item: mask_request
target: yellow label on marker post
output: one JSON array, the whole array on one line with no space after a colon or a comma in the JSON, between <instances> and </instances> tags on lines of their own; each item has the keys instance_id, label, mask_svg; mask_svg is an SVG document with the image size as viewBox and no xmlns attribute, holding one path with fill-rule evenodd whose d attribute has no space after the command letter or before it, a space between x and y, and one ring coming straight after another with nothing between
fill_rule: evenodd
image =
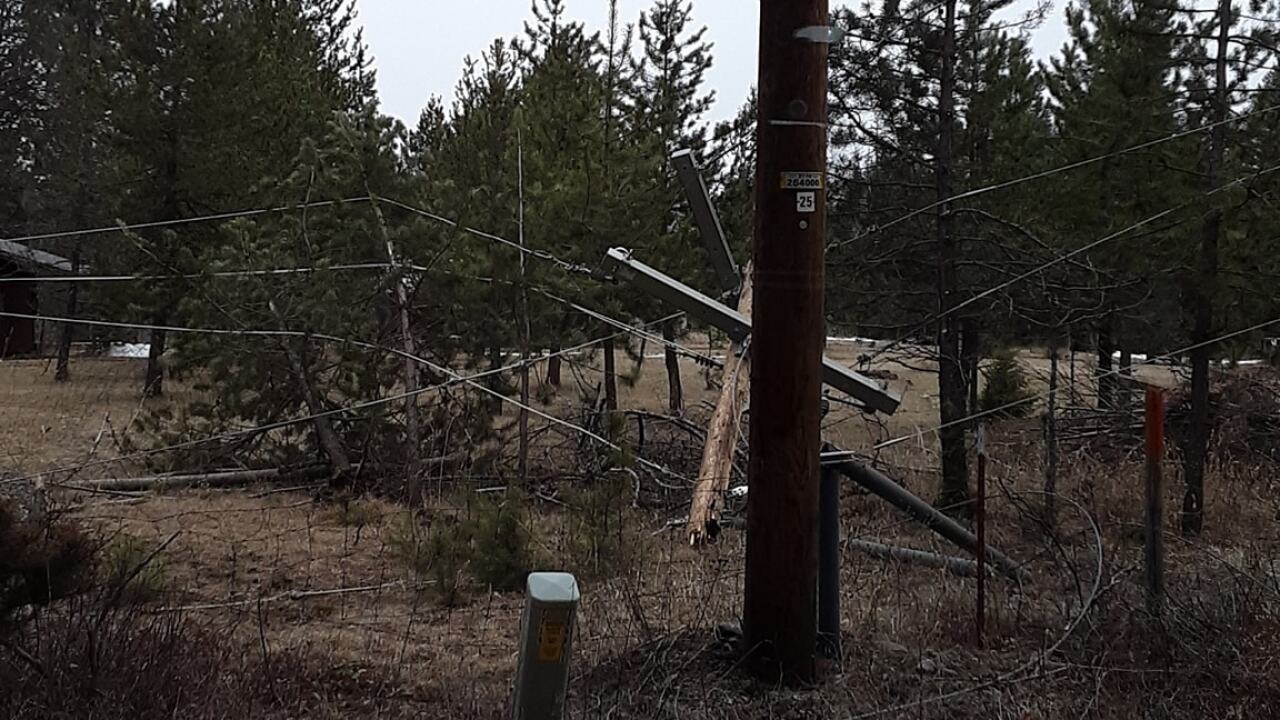
<instances>
[{"instance_id":1,"label":"yellow label on marker post","mask_svg":"<svg viewBox=\"0 0 1280 720\"><path fill-rule=\"evenodd\" d=\"M540 626L539 631L538 660L546 662L555 662L561 659L567 635L567 624L555 618L545 618Z\"/></svg>"}]
</instances>

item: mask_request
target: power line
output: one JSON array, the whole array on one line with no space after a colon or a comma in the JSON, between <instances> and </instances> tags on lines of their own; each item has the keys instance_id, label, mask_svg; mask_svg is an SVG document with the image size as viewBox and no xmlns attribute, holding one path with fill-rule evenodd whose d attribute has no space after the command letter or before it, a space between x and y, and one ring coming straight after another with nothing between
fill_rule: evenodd
<instances>
[{"instance_id":1,"label":"power line","mask_svg":"<svg viewBox=\"0 0 1280 720\"><path fill-rule=\"evenodd\" d=\"M1213 129L1221 125L1239 122L1254 116L1265 114L1280 109L1280 104L1275 104L1226 119L1169 135L1122 149L1071 163L1019 178L990 185L956 194L917 209L881 225L877 225L850 239L834 243L832 247L841 247L858 241L944 205L966 199L1066 172L1119 156Z\"/></svg>"},{"instance_id":2,"label":"power line","mask_svg":"<svg viewBox=\"0 0 1280 720\"><path fill-rule=\"evenodd\" d=\"M535 364L551 357L570 354L620 335L621 331L541 356L463 376L444 369L452 378L440 383L391 396L378 398L298 417L236 430L166 446L137 451L130 454L42 471L16 478L0 480L0 484L17 483L60 473L73 473L80 470L158 455L208 443L249 436L312 421L317 419L388 404L464 383L484 389L504 401L519 403L496 391L477 384L477 380ZM166 331L199 333L210 332L217 334L254 334L258 336L270 335L290 337L304 336L318 340L348 342L389 352L398 352L392 348L382 347L359 341L348 341L322 334L310 334L293 331L225 331L194 328L165 327ZM535 409L529 409L534 413L582 433L615 450L622 451L621 447L579 426L543 413ZM138 329L161 328L153 325L105 322L105 320L72 320L65 318L40 318L52 322L72 322L80 324L95 324ZM636 460L676 479L688 480L678 473L636 455ZM666 316L646 325L661 324L679 314ZM419 357L411 358L431 366L438 367ZM0 316L28 316L15 313L0 313Z\"/></svg>"},{"instance_id":3,"label":"power line","mask_svg":"<svg viewBox=\"0 0 1280 720\"><path fill-rule=\"evenodd\" d=\"M587 429L522 403L477 382L478 379L587 347L602 342L597 339L536 358L466 376L411 353L362 341L319 333L285 330L239 330L130 323L33 315L21 313L0 312L0 316L96 326L224 336L284 337L322 340L390 353L413 360L451 378L448 382L392 396L257 427L124 456L66 469L58 469L7 481L15 482L52 473L76 470L97 465L122 461L137 456L146 456L224 438L276 429L336 414L392 402L459 383L464 383L558 425L564 426L616 451L623 452L623 447ZM662 474L685 481L689 480L662 465L635 455L636 461ZM678 313L647 324L652 325L668 321ZM624 333L620 331L606 337L613 338Z\"/></svg>"},{"instance_id":4,"label":"power line","mask_svg":"<svg viewBox=\"0 0 1280 720\"><path fill-rule=\"evenodd\" d=\"M368 202L368 196L361 196L336 200L313 201L288 205L223 212L185 218L134 223L119 223L114 225L37 234L3 239L8 242L24 243L33 241L77 237L115 232L120 232L210 222L286 212L303 209L323 207L360 202Z\"/></svg>"},{"instance_id":5,"label":"power line","mask_svg":"<svg viewBox=\"0 0 1280 720\"><path fill-rule=\"evenodd\" d=\"M37 278L39 282L118 282L159 280L277 276L308 274L330 271L353 271L402 269L466 279L488 283L515 284L509 281L436 269L411 263L372 262L341 265L223 271L208 273L128 275L53 276ZM628 333L659 344L689 358L718 366L723 364L714 357L607 315L557 295L544 288L535 285L530 288L546 298ZM0 277L0 283L13 282L31 282L29 277Z\"/></svg>"},{"instance_id":6,"label":"power line","mask_svg":"<svg viewBox=\"0 0 1280 720\"><path fill-rule=\"evenodd\" d=\"M286 268L252 269L203 273L126 275L65 275L30 277L0 277L0 283L11 282L65 282L69 283L84 282L108 282L186 279L193 280L205 278L275 276L306 274L328 271L382 270L404 268L427 270L416 266L398 263L376 262L374 263L363 263Z\"/></svg>"},{"instance_id":7,"label":"power line","mask_svg":"<svg viewBox=\"0 0 1280 720\"><path fill-rule=\"evenodd\" d=\"M563 270L575 274L593 275L592 269L582 265L563 260L548 252L523 246L519 243L479 229L461 224L460 222L421 208L390 198L382 198L383 201L390 205L446 225L463 232L507 246L523 254L541 259L554 264Z\"/></svg>"},{"instance_id":8,"label":"power line","mask_svg":"<svg viewBox=\"0 0 1280 720\"><path fill-rule=\"evenodd\" d=\"M1149 216L1115 232L1111 233L1081 247L1058 256L1010 279L985 290L959 303L931 315L895 340L874 352L872 358L879 357L902 344L907 338L932 323L942 319L989 296L1040 273L1052 267L1121 237L1129 233L1189 207L1196 203L1235 186L1280 170L1280 164L1270 168L1246 175L1219 186L1194 198Z\"/></svg>"},{"instance_id":9,"label":"power line","mask_svg":"<svg viewBox=\"0 0 1280 720\"><path fill-rule=\"evenodd\" d=\"M873 446L873 450L880 450L913 439L924 433L932 433L951 426L966 423L1048 397L1048 392L1028 396L1004 404L922 430L878 443ZM1280 323L1280 316L1272 319L1207 340L1140 361L1133 363L1130 368L1150 365L1202 347L1208 346L1262 329ZM852 457L857 454L848 450L823 455L823 461L837 461L842 458ZM1125 373L1129 368L1119 367L1095 376L1097 380Z\"/></svg>"}]
</instances>

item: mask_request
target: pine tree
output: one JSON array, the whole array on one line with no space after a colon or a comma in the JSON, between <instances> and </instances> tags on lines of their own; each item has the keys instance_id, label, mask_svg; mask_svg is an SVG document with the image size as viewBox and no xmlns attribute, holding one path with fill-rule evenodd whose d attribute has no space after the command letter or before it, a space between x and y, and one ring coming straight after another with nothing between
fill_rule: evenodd
<instances>
[{"instance_id":1,"label":"pine tree","mask_svg":"<svg viewBox=\"0 0 1280 720\"><path fill-rule=\"evenodd\" d=\"M259 181L288 167L304 139L313 138L324 130L332 112L362 106L373 89L359 35L349 36L352 17L349 3L338 0L287 0L271 3L232 2L228 0L185 0L168 4L124 3L112 29L120 54L114 93L119 106L111 115L115 146L142 180L133 184L123 206L134 216L167 221L214 210L231 210L249 204ZM146 270L168 274L195 270L189 245L219 241L208 227L190 226L178 233L154 232L142 235L138 252L128 259L130 271ZM129 299L140 317L161 326L184 288L180 282L147 283ZM163 332L153 331L143 390L149 397L163 392L162 358L167 338Z\"/></svg>"},{"instance_id":2,"label":"pine tree","mask_svg":"<svg viewBox=\"0 0 1280 720\"><path fill-rule=\"evenodd\" d=\"M83 227L106 222L115 203L110 190L122 180L107 131L112 87L109 77L115 62L115 51L108 33L112 9L110 4L94 0L67 0L33 6L29 16L34 36L35 54L43 71L40 91L42 96L38 121L30 128L34 141L32 150L33 174L40 180L33 194L34 214ZM60 325L55 380L65 383L70 377L69 356L75 325ZM46 244L48 248L69 257L75 273L86 260L85 240L78 238ZM79 313L80 288L77 283L67 286L64 306L55 311L72 318ZM105 255L89 248L91 256Z\"/></svg>"},{"instance_id":3,"label":"pine tree","mask_svg":"<svg viewBox=\"0 0 1280 720\"><path fill-rule=\"evenodd\" d=\"M33 4L27 0L6 3L0 9L0 169L0 234L9 235L25 225L27 198L36 181L28 169L35 150L30 140L37 126L43 86L45 82L32 26Z\"/></svg>"},{"instance_id":4,"label":"pine tree","mask_svg":"<svg viewBox=\"0 0 1280 720\"><path fill-rule=\"evenodd\" d=\"M1008 252L1010 229L1027 210L1013 202L998 206L948 202L949 198L998 174L1010 172L1023 149L1015 144L1045 133L1046 123L1038 102L1039 82L1030 62L1025 41L994 29L993 14L1008 3L908 3L840 13L837 18L854 40L845 47L832 48L831 61L832 140L837 150L829 189L832 244L829 261L834 296L828 310L864 332L905 337L934 326L936 350L927 358L938 362L942 481L938 502L959 513L967 500L966 417L976 397L978 305L956 311L968 288L979 286L989 275L983 258ZM933 212L906 214L910 208L930 207Z\"/></svg>"},{"instance_id":5,"label":"pine tree","mask_svg":"<svg viewBox=\"0 0 1280 720\"><path fill-rule=\"evenodd\" d=\"M1204 194L1214 193L1202 221L1194 260L1186 264L1193 268L1187 281L1185 314L1190 327L1191 397L1190 421L1183 454L1185 489L1181 523L1183 533L1194 536L1202 531L1204 519L1204 484L1212 426L1210 407L1210 363L1213 350L1212 341L1220 328L1218 309L1226 298L1222 270L1237 270L1230 255L1224 257L1226 233L1238 230L1239 207L1249 202L1248 192L1239 188L1229 193L1218 193L1229 178L1237 174L1245 158L1235 149L1242 145L1237 128L1225 125L1242 91L1247 91L1260 59L1274 50L1271 28L1245 20L1229 0L1220 0L1212 14L1192 13L1183 54L1190 68L1187 78L1188 123L1212 128L1200 136L1201 144L1197 166ZM1246 274L1253 268L1240 267Z\"/></svg>"},{"instance_id":6,"label":"pine tree","mask_svg":"<svg viewBox=\"0 0 1280 720\"><path fill-rule=\"evenodd\" d=\"M1173 35L1179 31L1175 14L1162 3L1091 0L1067 10L1070 39L1060 60L1056 58L1046 73L1058 139L1054 162L1064 164L1111 153L1171 134L1179 128L1173 105L1176 79ZM1186 198L1187 145L1167 142L1142 153L1119 154L1075 171L1059 181L1058 203L1051 217L1051 236L1058 247L1071 248L1120 231L1156 213L1173 207ZM1159 228L1166 242L1137 244L1129 236L1081 260L1102 271L1112 287L1100 295L1094 322L1099 376L1099 404L1110 405L1119 401L1120 384L1111 370L1113 350L1128 351L1134 342L1163 343L1177 331L1170 324L1158 325L1163 314L1144 312L1141 319L1126 315L1125 309L1146 301L1152 273L1175 262L1171 253L1181 240L1177 225Z\"/></svg>"},{"instance_id":7,"label":"pine tree","mask_svg":"<svg viewBox=\"0 0 1280 720\"><path fill-rule=\"evenodd\" d=\"M711 46L705 39L706 28L692 27L692 3L688 0L657 0L647 12L642 13L639 24L640 56L635 62L636 80L636 107L642 109L638 127L654 137L661 154L652 159L653 206L647 213L658 222L653 240L645 247L652 255L663 259L663 271L681 280L705 279L710 274L697 268L706 266L701 253L695 252L696 238L689 216L675 212L684 199L669 161L672 154L681 149L690 149L699 157L705 149L707 127L703 117L714 101L714 93L704 90L705 75L712 65ZM679 332L675 320L663 324L664 354L668 378L670 411L677 415L683 411L682 389L678 356L673 346Z\"/></svg>"}]
</instances>

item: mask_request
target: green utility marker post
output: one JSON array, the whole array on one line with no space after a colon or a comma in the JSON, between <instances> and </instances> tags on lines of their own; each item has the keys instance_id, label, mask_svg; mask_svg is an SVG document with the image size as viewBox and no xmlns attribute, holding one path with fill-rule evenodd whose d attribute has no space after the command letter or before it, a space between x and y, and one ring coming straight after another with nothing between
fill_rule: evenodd
<instances>
[{"instance_id":1,"label":"green utility marker post","mask_svg":"<svg viewBox=\"0 0 1280 720\"><path fill-rule=\"evenodd\" d=\"M570 573L550 572L535 572L528 576L526 603L522 618L520 652L515 685L514 716L516 720L558 720L562 717L566 693L576 610L580 596L575 577Z\"/></svg>"}]
</instances>

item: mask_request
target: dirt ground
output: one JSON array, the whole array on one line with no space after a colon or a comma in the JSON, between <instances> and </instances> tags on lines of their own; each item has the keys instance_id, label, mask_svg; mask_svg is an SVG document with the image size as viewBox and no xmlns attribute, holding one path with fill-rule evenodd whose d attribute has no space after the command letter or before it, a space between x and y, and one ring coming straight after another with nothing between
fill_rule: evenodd
<instances>
[{"instance_id":1,"label":"dirt ground","mask_svg":"<svg viewBox=\"0 0 1280 720\"><path fill-rule=\"evenodd\" d=\"M1135 461L1105 465L1085 455L1065 458L1059 524L1050 534L1040 520L1042 469L1036 419L996 424L992 466L991 543L1025 562L1035 580L1026 586L991 581L987 646L972 644L972 580L846 552L842 563L843 670L828 668L818 692L802 693L743 681L714 627L739 615L744 553L743 535L730 529L710 548L693 551L666 522L680 513L681 500L628 514L627 541L641 560L615 572L582 575L583 596L573 654L570 717L1139 717L1267 717L1275 709L1280 677L1276 638L1280 575L1275 568L1280 506L1267 488L1226 473L1211 478L1208 533L1196 541L1168 541L1172 612L1165 633L1195 639L1154 645L1135 620L1141 609L1140 465ZM157 613L177 612L226 630L226 640L270 652L304 652L334 673L387 675L401 691L393 717L500 717L513 678L521 604L520 595L471 586L457 607L441 607L427 577L415 575L393 548L407 516L402 507L363 498L356 513L298 490L256 487L223 491L193 490L136 498L76 493L58 497L107 542L127 535L161 551L163 589L147 606ZM35 361L0 362L0 444L10 476L111 457L139 408L140 361L85 359L75 362L71 383L53 383L51 367ZM931 376L889 360L872 366L897 376L889 382L904 398L902 409L881 428L833 405L828 438L850 449L866 449L871 441L913 435L880 457L902 483L927 498L933 487L936 390ZM844 535L948 553L950 548L878 500L845 490ZM620 384L622 406L664 412L665 380L661 358L648 358L635 384ZM561 502L533 502L523 521L546 557L557 555L561 517L574 510ZM716 397L699 366L681 365L692 418ZM829 355L852 366L869 347L840 342ZM1025 351L1021 360L1041 383L1049 361ZM1181 496L1172 478L1165 497L1170 527ZM551 407L565 408L576 400L568 380ZM81 476L130 473L129 465L104 465ZM1141 371L1148 381L1172 384L1168 368ZM579 370L589 382L599 358L581 358ZM1092 367L1081 360L1074 373L1085 378ZM182 401L179 387L163 402Z\"/></svg>"}]
</instances>

